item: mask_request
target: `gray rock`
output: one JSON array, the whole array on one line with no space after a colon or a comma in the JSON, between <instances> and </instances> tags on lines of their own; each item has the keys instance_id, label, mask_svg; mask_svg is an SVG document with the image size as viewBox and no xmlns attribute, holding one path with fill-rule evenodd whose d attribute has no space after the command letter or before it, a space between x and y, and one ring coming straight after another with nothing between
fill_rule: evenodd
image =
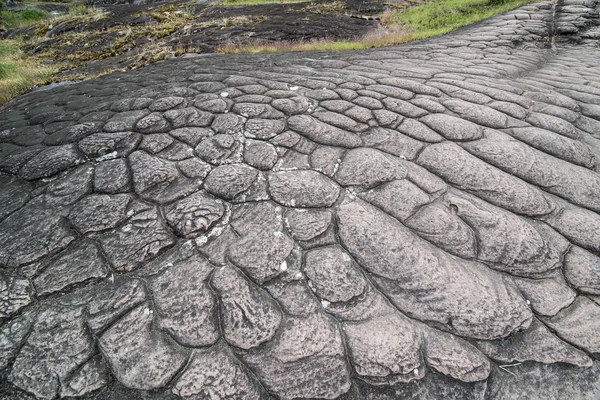
<instances>
[{"instance_id":1,"label":"gray rock","mask_svg":"<svg viewBox=\"0 0 600 400\"><path fill-rule=\"evenodd\" d=\"M119 271L130 271L140 267L147 261L155 256L162 250L169 247L175 243L175 239L168 229L165 228L158 215L158 210L155 208L144 206L140 210L134 211L132 217L123 225L98 237L104 252L114 268Z\"/></svg>"},{"instance_id":2,"label":"gray rock","mask_svg":"<svg viewBox=\"0 0 600 400\"><path fill-rule=\"evenodd\" d=\"M114 160L109 160L101 162L96 166L94 174L94 188L97 192L114 193L125 191L128 187L131 177L126 161L123 159L116 159Z\"/></svg>"},{"instance_id":3,"label":"gray rock","mask_svg":"<svg viewBox=\"0 0 600 400\"><path fill-rule=\"evenodd\" d=\"M534 319L530 327L526 330L518 333L502 341L480 341L476 343L477 347L485 354L492 359L505 364L517 363L529 361L534 361L549 364L560 362L574 365L582 367L588 367L592 365L592 360L583 352L561 340L548 330L548 328L538 320Z\"/></svg>"},{"instance_id":4,"label":"gray rock","mask_svg":"<svg viewBox=\"0 0 600 400\"><path fill-rule=\"evenodd\" d=\"M175 109L167 111L163 113L164 118L169 121L173 128L190 127L209 127L214 117L211 113L198 110L194 107L186 107L188 108ZM161 125L165 123L162 121Z\"/></svg>"},{"instance_id":5,"label":"gray rock","mask_svg":"<svg viewBox=\"0 0 600 400\"><path fill-rule=\"evenodd\" d=\"M447 139L458 141L466 141L480 139L483 135L481 127L471 122L446 114L428 114L418 120Z\"/></svg>"},{"instance_id":6,"label":"gray rock","mask_svg":"<svg viewBox=\"0 0 600 400\"><path fill-rule=\"evenodd\" d=\"M107 121L103 128L104 131L113 133L116 132L133 131L136 123L143 118L147 116L150 112L146 110L137 110L135 111L128 111L120 112L111 118Z\"/></svg>"},{"instance_id":7,"label":"gray rock","mask_svg":"<svg viewBox=\"0 0 600 400\"><path fill-rule=\"evenodd\" d=\"M134 309L105 331L98 341L100 350L110 365L112 372L118 380L128 387L141 390L150 390L165 387L184 365L187 358L182 348L172 343L160 333L152 330L153 313L147 304L142 304Z\"/></svg>"},{"instance_id":8,"label":"gray rock","mask_svg":"<svg viewBox=\"0 0 600 400\"><path fill-rule=\"evenodd\" d=\"M348 151L343 159L341 164L335 175L334 179L342 186L353 186L357 185L362 186L371 187L380 183L405 178L407 173L403 164L397 159L377 150L366 148L360 148Z\"/></svg>"},{"instance_id":9,"label":"gray rock","mask_svg":"<svg viewBox=\"0 0 600 400\"><path fill-rule=\"evenodd\" d=\"M25 307L33 301L34 291L31 282L27 279L20 278L15 276L10 276L0 271L0 318L6 318Z\"/></svg>"},{"instance_id":10,"label":"gray rock","mask_svg":"<svg viewBox=\"0 0 600 400\"><path fill-rule=\"evenodd\" d=\"M582 292L596 295L600 295L600 258L587 251L573 245L564 258L564 273L568 282Z\"/></svg>"},{"instance_id":11,"label":"gray rock","mask_svg":"<svg viewBox=\"0 0 600 400\"><path fill-rule=\"evenodd\" d=\"M221 321L224 337L232 346L246 350L256 347L273 338L282 322L282 314L276 302L262 289L247 279L244 275L233 268L225 266L217 269L212 277L212 285L218 293L221 304Z\"/></svg>"},{"instance_id":12,"label":"gray rock","mask_svg":"<svg viewBox=\"0 0 600 400\"><path fill-rule=\"evenodd\" d=\"M332 223L332 216L331 212L322 210L306 210L296 209L290 211L286 216L286 222L290 230L292 238L298 241L307 241L325 233Z\"/></svg>"},{"instance_id":13,"label":"gray rock","mask_svg":"<svg viewBox=\"0 0 600 400\"><path fill-rule=\"evenodd\" d=\"M150 286L152 291L159 326L166 331L180 344L190 347L198 347L210 345L216 342L219 337L219 330L217 324L217 309L216 298L207 284L214 267L198 255L194 255L189 258L181 260L175 263L160 275L152 279Z\"/></svg>"},{"instance_id":14,"label":"gray rock","mask_svg":"<svg viewBox=\"0 0 600 400\"><path fill-rule=\"evenodd\" d=\"M190 361L172 389L173 393L184 399L190 399L195 400L213 398L219 399L246 400L258 399L262 398L260 389L243 366L226 346L218 346L206 351L195 351L192 355Z\"/></svg>"},{"instance_id":15,"label":"gray rock","mask_svg":"<svg viewBox=\"0 0 600 400\"><path fill-rule=\"evenodd\" d=\"M203 192L198 192L164 207L166 221L175 231L180 236L186 238L194 238L210 229L223 217L225 210L222 202Z\"/></svg>"},{"instance_id":16,"label":"gray rock","mask_svg":"<svg viewBox=\"0 0 600 400\"><path fill-rule=\"evenodd\" d=\"M340 194L340 188L331 180L325 176L315 171L287 171L285 172L276 172L268 174L269 192L273 199L277 202L285 206L292 207L328 207L335 203Z\"/></svg>"},{"instance_id":17,"label":"gray rock","mask_svg":"<svg viewBox=\"0 0 600 400\"><path fill-rule=\"evenodd\" d=\"M281 133L285 130L285 122L280 120L264 119L253 118L248 120L245 125L244 135L249 138L254 138L262 140L270 139L276 136Z\"/></svg>"},{"instance_id":18,"label":"gray rock","mask_svg":"<svg viewBox=\"0 0 600 400\"><path fill-rule=\"evenodd\" d=\"M20 169L19 174L22 178L29 180L33 180L52 176L60 172L76 165L81 161L79 154L75 145L64 145L51 147L37 154L31 159Z\"/></svg>"},{"instance_id":19,"label":"gray rock","mask_svg":"<svg viewBox=\"0 0 600 400\"><path fill-rule=\"evenodd\" d=\"M87 362L72 376L61 386L60 393L60 397L80 397L97 390L105 386L109 383L109 371L105 361L99 356L95 356Z\"/></svg>"},{"instance_id":20,"label":"gray rock","mask_svg":"<svg viewBox=\"0 0 600 400\"><path fill-rule=\"evenodd\" d=\"M272 144L265 142L254 140L246 140L245 145L243 158L245 163L255 168L262 170L271 170L278 160L278 155L276 149Z\"/></svg>"},{"instance_id":21,"label":"gray rock","mask_svg":"<svg viewBox=\"0 0 600 400\"><path fill-rule=\"evenodd\" d=\"M410 217L423 206L430 202L430 196L407 179L402 179L386 182L367 192L360 195L361 198L382 209L390 215L402 221Z\"/></svg>"},{"instance_id":22,"label":"gray rock","mask_svg":"<svg viewBox=\"0 0 600 400\"><path fill-rule=\"evenodd\" d=\"M129 155L137 146L141 139L141 135L137 133L123 131L125 132L105 133L101 132L89 136L83 139L79 143L79 148L87 157L94 158L104 156L110 158L121 157Z\"/></svg>"},{"instance_id":23,"label":"gray rock","mask_svg":"<svg viewBox=\"0 0 600 400\"><path fill-rule=\"evenodd\" d=\"M119 225L127 219L127 209L131 200L130 196L125 194L107 195L97 195L93 194L83 198L74 206L69 214L69 219L73 224L81 233L86 234L90 232L98 232L113 228Z\"/></svg>"},{"instance_id":24,"label":"gray rock","mask_svg":"<svg viewBox=\"0 0 600 400\"><path fill-rule=\"evenodd\" d=\"M357 134L349 132L343 130L329 125L319 121L309 116L301 115L290 117L287 121L289 128L315 142L321 144L350 148L358 147L363 143Z\"/></svg>"},{"instance_id":25,"label":"gray rock","mask_svg":"<svg viewBox=\"0 0 600 400\"><path fill-rule=\"evenodd\" d=\"M579 347L596 356L600 351L600 338L597 334L600 322L600 305L583 296L578 296L574 302L568 307L559 312L557 315L541 320L561 338L566 341Z\"/></svg>"},{"instance_id":26,"label":"gray rock","mask_svg":"<svg viewBox=\"0 0 600 400\"><path fill-rule=\"evenodd\" d=\"M243 155L243 146L238 137L226 134L218 134L213 136L204 138L196 147L195 151L198 156L207 162L212 164L219 165L241 162Z\"/></svg>"},{"instance_id":27,"label":"gray rock","mask_svg":"<svg viewBox=\"0 0 600 400\"><path fill-rule=\"evenodd\" d=\"M62 252L48 265L43 270L33 281L36 291L39 296L44 295L62 290L76 284L88 281L88 280L104 278L108 275L108 268L98 245L91 241L85 240L71 246Z\"/></svg>"},{"instance_id":28,"label":"gray rock","mask_svg":"<svg viewBox=\"0 0 600 400\"><path fill-rule=\"evenodd\" d=\"M412 234L396 220L363 202L356 201L341 206L338 212L339 233L342 243L361 265L372 274L377 285L394 303L399 309L420 320L435 321L446 330L467 337L485 339L501 338L530 324L533 315L514 284L508 279L480 264L456 259L441 252ZM503 290L492 293L488 292L485 287L502 285ZM432 294L426 298L419 294L425 291Z\"/></svg>"},{"instance_id":29,"label":"gray rock","mask_svg":"<svg viewBox=\"0 0 600 400\"><path fill-rule=\"evenodd\" d=\"M266 346L253 353L243 356L243 361L250 366L269 391L283 399L304 398L335 398L347 392L350 388L350 372L346 363L344 347L339 329L334 325L330 319L318 313L312 313L305 317L288 317L280 335Z\"/></svg>"},{"instance_id":30,"label":"gray rock","mask_svg":"<svg viewBox=\"0 0 600 400\"><path fill-rule=\"evenodd\" d=\"M234 199L235 197L248 190L258 177L258 170L241 164L235 164L233 165L225 165L217 167L211 171L204 181L205 189L210 193L218 197L228 200Z\"/></svg>"},{"instance_id":31,"label":"gray rock","mask_svg":"<svg viewBox=\"0 0 600 400\"><path fill-rule=\"evenodd\" d=\"M42 310L39 314L30 334L15 360L8 380L15 385L44 399L52 399L57 396L62 385L67 379L74 372L94 354L94 344L91 335L86 331L83 318L83 308L75 308L57 307Z\"/></svg>"}]
</instances>

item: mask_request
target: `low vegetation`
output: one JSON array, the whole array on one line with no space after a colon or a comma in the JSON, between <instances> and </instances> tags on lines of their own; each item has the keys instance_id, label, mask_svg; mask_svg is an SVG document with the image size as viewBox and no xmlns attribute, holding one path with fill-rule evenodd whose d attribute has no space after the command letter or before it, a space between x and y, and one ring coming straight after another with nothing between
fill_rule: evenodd
<instances>
[{"instance_id":1,"label":"low vegetation","mask_svg":"<svg viewBox=\"0 0 600 400\"><path fill-rule=\"evenodd\" d=\"M267 4L288 4L308 2L311 0L222 0L216 5L233 6L249 6Z\"/></svg>"},{"instance_id":2,"label":"low vegetation","mask_svg":"<svg viewBox=\"0 0 600 400\"><path fill-rule=\"evenodd\" d=\"M237 45L233 43L227 43L219 48L217 52L228 53L245 53L291 51L326 50L355 50L388 46L444 34L462 27L510 10L532 2L534 0L432 0L420 5L415 5L398 9L389 9L379 16L381 23L386 29L368 33L364 36L348 41L336 41L320 40L304 42L297 42L259 43L248 45Z\"/></svg>"},{"instance_id":3,"label":"low vegetation","mask_svg":"<svg viewBox=\"0 0 600 400\"><path fill-rule=\"evenodd\" d=\"M56 70L51 67L46 66L34 58L28 57L20 50L22 43L18 40L0 40L0 106L12 98L28 91L34 86L47 83Z\"/></svg>"}]
</instances>

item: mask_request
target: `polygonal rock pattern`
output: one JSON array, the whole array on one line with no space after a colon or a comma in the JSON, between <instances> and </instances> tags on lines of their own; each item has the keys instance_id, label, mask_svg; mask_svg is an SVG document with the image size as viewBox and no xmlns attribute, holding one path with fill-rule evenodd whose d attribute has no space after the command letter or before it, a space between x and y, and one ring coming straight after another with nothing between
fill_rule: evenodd
<instances>
[{"instance_id":1,"label":"polygonal rock pattern","mask_svg":"<svg viewBox=\"0 0 600 400\"><path fill-rule=\"evenodd\" d=\"M600 100L597 1L569 0L532 4L449 35L420 43L353 53L299 53L222 56L181 59L21 96L0 109L0 397L10 399L271 399L531 399L600 399ZM98 107L72 109L72 98L84 97Z\"/></svg>"}]
</instances>

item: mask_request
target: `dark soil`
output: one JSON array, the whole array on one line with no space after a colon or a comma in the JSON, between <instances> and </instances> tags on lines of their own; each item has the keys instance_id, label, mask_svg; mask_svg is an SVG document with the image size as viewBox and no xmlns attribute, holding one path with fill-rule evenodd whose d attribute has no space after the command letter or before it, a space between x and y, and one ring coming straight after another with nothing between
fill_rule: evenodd
<instances>
[{"instance_id":1,"label":"dark soil","mask_svg":"<svg viewBox=\"0 0 600 400\"><path fill-rule=\"evenodd\" d=\"M358 38L379 26L378 16L391 4L382 0L319 1L291 4L270 4L251 6L222 6L216 3L202 3L179 0L158 2L151 0L144 1L102 0L90 0L94 5L108 12L108 16L94 22L76 17L52 26L45 23L6 32L3 36L8 38L20 35L43 38L24 50L49 62L57 63L62 70L59 75L82 76L95 75L106 71L134 68L162 59L192 53L213 53L225 44L243 45L259 43L310 41L320 39L339 40L349 40Z\"/></svg>"}]
</instances>

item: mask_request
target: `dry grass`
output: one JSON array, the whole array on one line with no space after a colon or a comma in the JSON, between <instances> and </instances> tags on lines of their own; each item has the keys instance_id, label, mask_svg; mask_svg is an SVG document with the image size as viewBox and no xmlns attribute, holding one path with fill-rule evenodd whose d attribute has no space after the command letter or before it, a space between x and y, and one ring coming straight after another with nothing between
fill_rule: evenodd
<instances>
[{"instance_id":1,"label":"dry grass","mask_svg":"<svg viewBox=\"0 0 600 400\"><path fill-rule=\"evenodd\" d=\"M413 34L409 31L400 29L396 30L390 30L382 28L374 30L355 40L343 41L338 41L330 39L318 39L307 41L285 41L271 43L259 42L247 44L232 42L228 42L218 48L216 52L221 53L235 54L244 53L272 52L295 51L314 51L318 50L329 51L354 50L383 47L404 43L414 40Z\"/></svg>"}]
</instances>

